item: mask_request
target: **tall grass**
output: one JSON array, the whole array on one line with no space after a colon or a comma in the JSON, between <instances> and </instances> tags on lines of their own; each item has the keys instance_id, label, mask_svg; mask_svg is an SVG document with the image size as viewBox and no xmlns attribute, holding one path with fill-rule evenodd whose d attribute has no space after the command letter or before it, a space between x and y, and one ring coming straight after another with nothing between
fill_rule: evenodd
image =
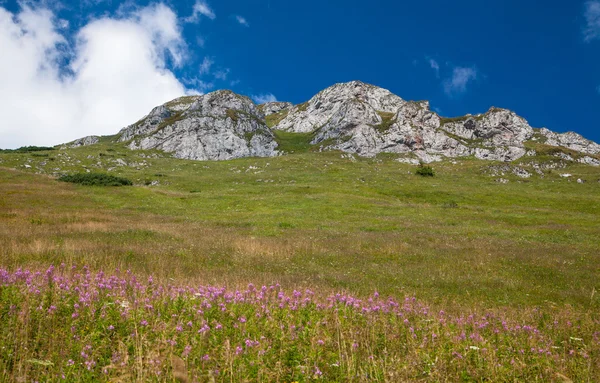
<instances>
[{"instance_id":1,"label":"tall grass","mask_svg":"<svg viewBox=\"0 0 600 383\"><path fill-rule=\"evenodd\" d=\"M278 284L259 286L249 285L243 289L161 282L126 271L105 272L62 265L41 271L22 269L11 271L0 268L0 377L5 381L139 381L172 382L175 376L179 381L352 382L383 381L596 381L600 376L600 322L597 314L575 315L567 308L550 312L530 308L520 313L497 311L468 311L452 314L433 308L413 297L385 297L375 293L362 299L342 293L330 294L318 291L286 289Z\"/></svg>"}]
</instances>

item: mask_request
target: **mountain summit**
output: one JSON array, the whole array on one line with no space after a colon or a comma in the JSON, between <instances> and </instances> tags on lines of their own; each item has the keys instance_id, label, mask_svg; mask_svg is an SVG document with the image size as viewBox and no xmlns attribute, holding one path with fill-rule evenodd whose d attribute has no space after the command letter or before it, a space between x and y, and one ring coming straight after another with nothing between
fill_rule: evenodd
<instances>
[{"instance_id":1,"label":"mountain summit","mask_svg":"<svg viewBox=\"0 0 600 383\"><path fill-rule=\"evenodd\" d=\"M486 113L446 119L431 111L428 101L407 101L385 89L358 81L334 85L320 92L308 101L299 105L283 102L274 102L257 105L247 97L223 90L200 96L187 96L176 99L155 108L145 117L120 131L118 141L127 143L131 149L158 149L172 154L178 158L198 160L224 160L249 156L267 157L280 155L275 132L279 131L306 135L311 143L323 150L336 150L368 157L383 153L399 154L400 160L430 162L450 158L473 156L483 160L513 161L527 155L534 156L536 152L526 147L528 142L566 148L579 153L576 159L587 164L600 165L600 146L573 132L561 134L545 129L533 129L525 119L506 109L492 107ZM93 143L95 139L80 139L71 144L78 145Z\"/></svg>"}]
</instances>

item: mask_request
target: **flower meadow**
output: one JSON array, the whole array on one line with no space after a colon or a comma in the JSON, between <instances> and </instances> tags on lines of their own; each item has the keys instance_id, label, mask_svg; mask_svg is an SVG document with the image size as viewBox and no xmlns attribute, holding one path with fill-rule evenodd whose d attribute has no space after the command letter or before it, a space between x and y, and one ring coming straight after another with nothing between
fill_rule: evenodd
<instances>
[{"instance_id":1,"label":"flower meadow","mask_svg":"<svg viewBox=\"0 0 600 383\"><path fill-rule=\"evenodd\" d=\"M0 270L0 380L8 382L147 382L256 382L487 381L592 382L600 380L600 315L575 311L568 307L543 309L471 311L435 309L414 297L388 297L377 294L359 298L342 293L334 294L319 291L286 289L278 284L232 289L210 286L183 286L171 281L154 281L152 277L138 276L128 271L106 272L62 265L44 270Z\"/></svg>"}]
</instances>

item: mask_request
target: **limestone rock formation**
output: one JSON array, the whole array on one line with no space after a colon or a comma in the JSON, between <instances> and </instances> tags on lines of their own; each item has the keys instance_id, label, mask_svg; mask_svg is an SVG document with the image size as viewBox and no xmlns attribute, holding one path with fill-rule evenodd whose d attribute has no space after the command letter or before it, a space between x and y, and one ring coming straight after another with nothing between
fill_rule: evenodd
<instances>
[{"instance_id":1,"label":"limestone rock formation","mask_svg":"<svg viewBox=\"0 0 600 383\"><path fill-rule=\"evenodd\" d=\"M486 113L453 118L445 118L432 111L427 101L407 101L385 89L357 81L332 85L304 103L295 106L288 102L269 102L257 106L252 100L229 91L217 91L201 96L182 97L155 108L143 119L121 130L117 140L128 143L130 149L158 149L172 154L178 158L201 160L222 160L253 156L267 157L279 154L273 130L310 135L310 143L323 150L340 150L346 153L369 157L382 153L396 153L400 162L412 163L441 161L445 158L472 157L480 159L510 162L525 156L535 157L538 151L569 161L600 167L600 145L572 132L561 134L545 129L533 129L527 121L510 110L492 107ZM71 147L96 143L100 138L93 136L70 142Z\"/></svg>"},{"instance_id":2,"label":"limestone rock formation","mask_svg":"<svg viewBox=\"0 0 600 383\"><path fill-rule=\"evenodd\" d=\"M556 133L544 128L540 129L540 133L545 139L545 144L552 146L560 146L584 153L595 155L600 154L600 145L592 141L586 139L577 133L571 132L561 133L563 134Z\"/></svg>"},{"instance_id":3,"label":"limestone rock formation","mask_svg":"<svg viewBox=\"0 0 600 383\"><path fill-rule=\"evenodd\" d=\"M249 98L238 95L230 91L217 91L201 96L183 97L154 108L148 116L121 131L119 141L128 142L131 149L158 149L172 154L177 158L197 160L225 160L243 157L268 157L277 155L277 145L272 132L265 124L263 115Z\"/></svg>"},{"instance_id":4,"label":"limestone rock formation","mask_svg":"<svg viewBox=\"0 0 600 383\"><path fill-rule=\"evenodd\" d=\"M533 136L534 132L524 119L505 109L493 108L484 114L453 119L442 118L430 110L429 103L425 101L418 102L406 101L387 90L360 82L354 81L349 83L337 84L321 92L306 103L293 107L289 112L274 128L294 132L314 132L313 144L320 144L326 149L336 149L365 156L373 156L379 153L412 153L425 162L441 159L440 155L446 157L474 156L481 159L511 161L519 158L527 153L523 143Z\"/></svg>"},{"instance_id":5,"label":"limestone rock formation","mask_svg":"<svg viewBox=\"0 0 600 383\"><path fill-rule=\"evenodd\" d=\"M293 108L293 104L289 102L268 102L258 106L258 109L266 116L268 116L276 113L280 113L283 111Z\"/></svg>"},{"instance_id":6,"label":"limestone rock formation","mask_svg":"<svg viewBox=\"0 0 600 383\"><path fill-rule=\"evenodd\" d=\"M87 137L80 138L71 142L65 144L60 148L75 148L77 147L93 145L99 142L100 137L98 136L85 136Z\"/></svg>"}]
</instances>

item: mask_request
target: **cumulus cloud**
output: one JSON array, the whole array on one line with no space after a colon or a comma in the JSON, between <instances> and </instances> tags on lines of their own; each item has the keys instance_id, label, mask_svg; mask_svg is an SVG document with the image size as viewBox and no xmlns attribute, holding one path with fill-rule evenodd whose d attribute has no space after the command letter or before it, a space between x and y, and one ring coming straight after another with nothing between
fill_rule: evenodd
<instances>
[{"instance_id":1,"label":"cumulus cloud","mask_svg":"<svg viewBox=\"0 0 600 383\"><path fill-rule=\"evenodd\" d=\"M430 66L435 72L437 77L439 78L440 74L440 68L439 64L436 60L432 59L429 59L428 61Z\"/></svg>"},{"instance_id":2,"label":"cumulus cloud","mask_svg":"<svg viewBox=\"0 0 600 383\"><path fill-rule=\"evenodd\" d=\"M185 59L186 46L175 13L162 3L135 9L127 15L116 17L103 17L91 21L76 32L74 44L70 44L53 12L47 9L32 7L23 3L21 10L15 15L0 6L0 44L2 51L0 58L0 108L2 119L0 126L0 147L9 148L25 145L54 145L92 134L114 134L121 128L139 119L155 106L187 93L195 93L183 85L168 68L167 61L181 66Z\"/></svg>"},{"instance_id":3,"label":"cumulus cloud","mask_svg":"<svg viewBox=\"0 0 600 383\"><path fill-rule=\"evenodd\" d=\"M600 39L600 1L596 0L592 1L586 1L585 6L584 16L586 20L586 24L583 30L584 38L585 42L589 42L593 40Z\"/></svg>"},{"instance_id":4,"label":"cumulus cloud","mask_svg":"<svg viewBox=\"0 0 600 383\"><path fill-rule=\"evenodd\" d=\"M269 93L265 93L267 94L252 95L251 97L257 104L261 104L269 102L274 102L278 101L276 97L273 94Z\"/></svg>"},{"instance_id":5,"label":"cumulus cloud","mask_svg":"<svg viewBox=\"0 0 600 383\"><path fill-rule=\"evenodd\" d=\"M247 19L240 15L236 15L235 17L237 22L242 25L246 27L249 27L249 23L248 23Z\"/></svg>"},{"instance_id":6,"label":"cumulus cloud","mask_svg":"<svg viewBox=\"0 0 600 383\"><path fill-rule=\"evenodd\" d=\"M212 20L216 19L216 15L205 0L196 0L193 8L193 12L191 16L185 19L188 22L195 23L199 21L201 16L205 16Z\"/></svg>"},{"instance_id":7,"label":"cumulus cloud","mask_svg":"<svg viewBox=\"0 0 600 383\"><path fill-rule=\"evenodd\" d=\"M477 79L478 74L476 68L472 67L454 67L452 75L449 79L444 80L443 85L445 93L450 97L453 97L465 93L467 89L467 85L471 82Z\"/></svg>"}]
</instances>

